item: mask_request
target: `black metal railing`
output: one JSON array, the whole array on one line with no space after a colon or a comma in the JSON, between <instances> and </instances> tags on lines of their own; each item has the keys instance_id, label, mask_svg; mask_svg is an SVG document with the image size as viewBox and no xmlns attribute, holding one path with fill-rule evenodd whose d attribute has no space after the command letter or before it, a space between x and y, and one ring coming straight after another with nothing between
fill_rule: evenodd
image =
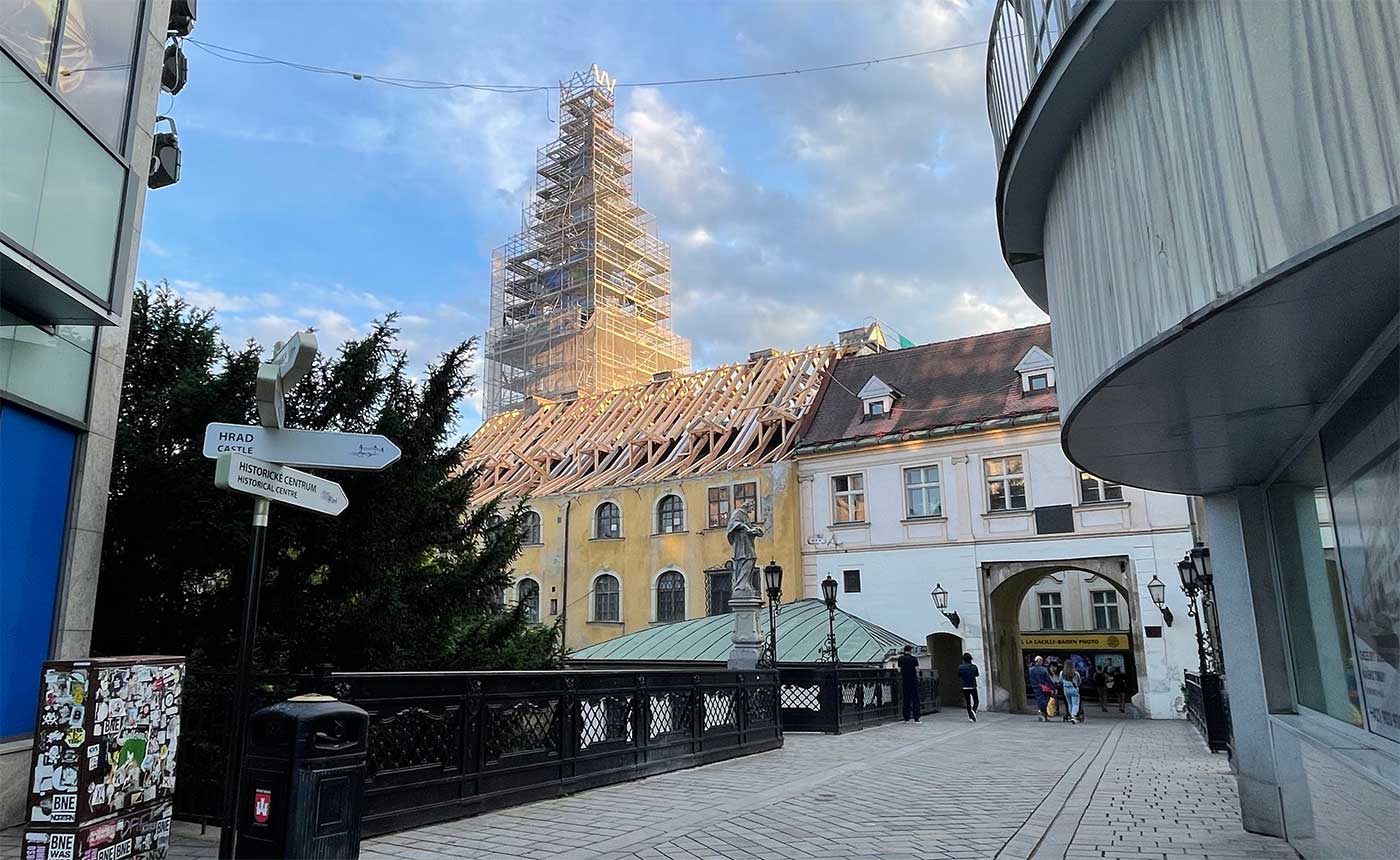
<instances>
[{"instance_id":1,"label":"black metal railing","mask_svg":"<svg viewBox=\"0 0 1400 860\"><path fill-rule=\"evenodd\" d=\"M1226 696L1223 677L1217 674L1184 671L1183 694L1188 717L1196 725L1212 752L1230 752L1232 748L1232 733L1228 703Z\"/></svg>"},{"instance_id":2,"label":"black metal railing","mask_svg":"<svg viewBox=\"0 0 1400 860\"><path fill-rule=\"evenodd\" d=\"M363 833L368 836L399 830L775 748L782 746L778 676L773 672L655 670L638 672L574 670L531 672L334 673L322 682L325 691L370 713ZM211 769L197 764L182 773L176 798L183 817L210 817L219 810L221 787L186 781L184 775ZM218 711L187 708L186 715L209 746L222 734L198 723ZM205 750L211 761L220 761L217 750Z\"/></svg>"},{"instance_id":3,"label":"black metal railing","mask_svg":"<svg viewBox=\"0 0 1400 860\"><path fill-rule=\"evenodd\" d=\"M902 718L902 684L897 670L853 667L801 666L780 666L781 688L781 716L784 731L840 733ZM920 671L920 715L939 711L936 671Z\"/></svg>"},{"instance_id":4,"label":"black metal railing","mask_svg":"<svg viewBox=\"0 0 1400 860\"><path fill-rule=\"evenodd\" d=\"M988 113L998 161L1001 159L1017 118L1046 62L1073 20L1092 0L999 0L993 14L988 46L986 82Z\"/></svg>"}]
</instances>

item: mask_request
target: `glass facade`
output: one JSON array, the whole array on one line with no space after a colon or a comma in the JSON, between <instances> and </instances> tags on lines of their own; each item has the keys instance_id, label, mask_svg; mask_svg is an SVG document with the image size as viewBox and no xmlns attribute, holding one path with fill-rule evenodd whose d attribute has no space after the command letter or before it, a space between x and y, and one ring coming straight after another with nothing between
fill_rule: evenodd
<instances>
[{"instance_id":1,"label":"glass facade","mask_svg":"<svg viewBox=\"0 0 1400 860\"><path fill-rule=\"evenodd\" d=\"M58 0L0 0L0 45L30 72L47 80L51 62L58 10Z\"/></svg>"},{"instance_id":2,"label":"glass facade","mask_svg":"<svg viewBox=\"0 0 1400 860\"><path fill-rule=\"evenodd\" d=\"M1319 435L1335 532L1335 549L1345 586L1345 597L1360 677L1361 705L1370 732L1400 742L1400 351L1393 350L1325 426Z\"/></svg>"},{"instance_id":3,"label":"glass facade","mask_svg":"<svg viewBox=\"0 0 1400 860\"><path fill-rule=\"evenodd\" d=\"M0 213L0 233L101 299L110 301L126 170L52 99L50 95L4 55L0 53L0 186L4 195Z\"/></svg>"},{"instance_id":4,"label":"glass facade","mask_svg":"<svg viewBox=\"0 0 1400 860\"><path fill-rule=\"evenodd\" d=\"M1347 631L1341 576L1326 496L1320 451L1316 443L1296 459L1268 491L1268 505L1290 649L1296 699L1299 704L1357 726L1362 721L1356 663Z\"/></svg>"},{"instance_id":5,"label":"glass facade","mask_svg":"<svg viewBox=\"0 0 1400 860\"><path fill-rule=\"evenodd\" d=\"M0 390L79 422L86 421L89 383L91 376L96 329L90 326L54 325L52 334L0 307Z\"/></svg>"},{"instance_id":6,"label":"glass facade","mask_svg":"<svg viewBox=\"0 0 1400 860\"><path fill-rule=\"evenodd\" d=\"M116 150L123 151L127 111L130 99L140 5L138 0L69 0L60 45L57 74L54 83L66 102L105 141Z\"/></svg>"}]
</instances>

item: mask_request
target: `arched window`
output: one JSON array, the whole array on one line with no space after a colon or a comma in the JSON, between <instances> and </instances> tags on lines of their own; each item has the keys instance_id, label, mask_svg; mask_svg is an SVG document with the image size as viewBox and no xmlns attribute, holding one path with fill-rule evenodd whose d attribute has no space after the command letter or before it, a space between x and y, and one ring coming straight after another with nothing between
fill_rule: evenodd
<instances>
[{"instance_id":1,"label":"arched window","mask_svg":"<svg viewBox=\"0 0 1400 860\"><path fill-rule=\"evenodd\" d=\"M621 518L619 506L612 502L604 502L598 506L595 512L595 538L619 538Z\"/></svg>"},{"instance_id":2,"label":"arched window","mask_svg":"<svg viewBox=\"0 0 1400 860\"><path fill-rule=\"evenodd\" d=\"M525 618L528 623L539 623L539 585L535 580L526 578L519 581L516 587L516 600L525 606Z\"/></svg>"},{"instance_id":3,"label":"arched window","mask_svg":"<svg viewBox=\"0 0 1400 860\"><path fill-rule=\"evenodd\" d=\"M686 616L685 597L685 578L679 571L671 570L663 573L657 578L656 595L656 617L658 622L671 622L684 620Z\"/></svg>"},{"instance_id":4,"label":"arched window","mask_svg":"<svg viewBox=\"0 0 1400 860\"><path fill-rule=\"evenodd\" d=\"M525 513L522 531L522 543L529 545L542 543L542 531L541 518L538 512L532 510Z\"/></svg>"},{"instance_id":5,"label":"arched window","mask_svg":"<svg viewBox=\"0 0 1400 860\"><path fill-rule=\"evenodd\" d=\"M657 506L657 516L656 533L661 534L678 533L684 531L684 510L683 503L680 497L674 494L668 494L661 499Z\"/></svg>"},{"instance_id":6,"label":"arched window","mask_svg":"<svg viewBox=\"0 0 1400 860\"><path fill-rule=\"evenodd\" d=\"M620 622L620 586L618 578L611 574L602 574L595 578L593 585L593 621L604 622Z\"/></svg>"}]
</instances>

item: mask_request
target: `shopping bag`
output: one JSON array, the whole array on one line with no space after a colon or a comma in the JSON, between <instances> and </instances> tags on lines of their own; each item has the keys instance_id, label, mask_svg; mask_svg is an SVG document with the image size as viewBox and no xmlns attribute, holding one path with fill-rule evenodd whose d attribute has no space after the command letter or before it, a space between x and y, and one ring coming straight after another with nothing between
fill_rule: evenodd
<instances>
[{"instance_id":1,"label":"shopping bag","mask_svg":"<svg viewBox=\"0 0 1400 860\"><path fill-rule=\"evenodd\" d=\"M1057 710L1057 704L1056 699L1052 697L1047 700L1046 711L1047 716L1052 717L1056 716Z\"/></svg>"}]
</instances>

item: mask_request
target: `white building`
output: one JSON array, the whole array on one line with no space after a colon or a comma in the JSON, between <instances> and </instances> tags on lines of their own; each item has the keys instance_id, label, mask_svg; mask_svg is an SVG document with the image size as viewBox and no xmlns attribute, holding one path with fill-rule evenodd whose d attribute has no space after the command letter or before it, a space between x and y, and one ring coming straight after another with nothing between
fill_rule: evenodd
<instances>
[{"instance_id":1,"label":"white building","mask_svg":"<svg viewBox=\"0 0 1400 860\"><path fill-rule=\"evenodd\" d=\"M1043 325L894 351L842 358L803 426L797 454L803 536L804 591L819 596L819 581L830 575L839 582L839 606L913 641L928 641L933 664L951 681L959 655L968 650L982 668L982 707L1019 709L1025 705L1024 660L1033 654L1080 655L1088 664L1120 664L1128 673L1133 705L1152 718L1177 717L1183 670L1198 666L1194 634L1175 566L1193 544L1189 499L1105 483L1076 469L1062 452L1049 326ZM1168 627L1145 587L1156 575L1167 585L1167 603L1175 624ZM940 584L949 594L947 610L957 625L936 610L930 594Z\"/></svg>"}]
</instances>

